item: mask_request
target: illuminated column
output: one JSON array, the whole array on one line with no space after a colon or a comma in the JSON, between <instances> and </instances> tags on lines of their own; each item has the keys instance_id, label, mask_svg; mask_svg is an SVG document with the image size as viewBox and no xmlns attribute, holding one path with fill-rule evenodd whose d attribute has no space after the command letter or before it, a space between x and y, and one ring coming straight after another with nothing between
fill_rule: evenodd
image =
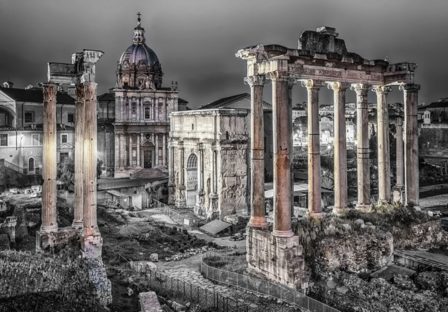
<instances>
[{"instance_id":1,"label":"illuminated column","mask_svg":"<svg viewBox=\"0 0 448 312\"><path fill-rule=\"evenodd\" d=\"M43 174L42 197L42 224L40 230L41 234L59 231L58 230L57 217L57 211L56 186L57 164L57 154L56 149L57 145L56 132L56 102L57 84L50 82L43 84L43 97L44 101L43 118Z\"/></svg>"},{"instance_id":2,"label":"illuminated column","mask_svg":"<svg viewBox=\"0 0 448 312\"><path fill-rule=\"evenodd\" d=\"M334 197L335 201L333 210L335 214L341 214L347 207L347 162L346 139L346 129L345 106L345 92L348 86L348 83L334 82L328 84L328 87L334 91Z\"/></svg>"},{"instance_id":3,"label":"illuminated column","mask_svg":"<svg viewBox=\"0 0 448 312\"><path fill-rule=\"evenodd\" d=\"M418 124L417 120L418 100L418 92L420 89L420 85L416 84L406 84L399 87L404 93L404 112L405 116L404 123L404 130L405 134L404 141L404 148L405 162L404 166L405 170L405 187L406 205L411 205L415 207L419 207L419 179L418 136Z\"/></svg>"},{"instance_id":4,"label":"illuminated column","mask_svg":"<svg viewBox=\"0 0 448 312\"><path fill-rule=\"evenodd\" d=\"M83 256L88 258L101 257L101 251L102 241L97 222L97 99L96 92L97 84L94 82L85 82L85 116L84 139L84 158L83 177L84 181L83 188L84 197L83 224L83 228L81 242L81 248L83 252Z\"/></svg>"},{"instance_id":5,"label":"illuminated column","mask_svg":"<svg viewBox=\"0 0 448 312\"><path fill-rule=\"evenodd\" d=\"M321 182L320 178L321 174L320 149L319 111L319 90L322 85L323 81L308 79L310 80L302 81L302 86L307 87L308 97L308 102L307 106L308 112L308 205L309 213L312 217L319 218L323 216L321 204Z\"/></svg>"},{"instance_id":6,"label":"illuminated column","mask_svg":"<svg viewBox=\"0 0 448 312\"><path fill-rule=\"evenodd\" d=\"M257 75L244 78L245 83L249 85L251 90L251 108L250 112L251 116L251 134L250 138L251 148L251 188L250 192L251 208L251 217L249 223L250 227L255 228L268 229L268 224L265 216L264 187L264 135L263 112L263 87L266 81L264 75Z\"/></svg>"},{"instance_id":7,"label":"illuminated column","mask_svg":"<svg viewBox=\"0 0 448 312\"><path fill-rule=\"evenodd\" d=\"M379 203L383 202L388 203L391 201L391 186L390 177L389 134L389 121L387 100L386 99L387 93L391 91L391 88L386 86L374 86L373 89L377 95L377 118L378 140L378 177L379 181L378 185L379 199Z\"/></svg>"},{"instance_id":8,"label":"illuminated column","mask_svg":"<svg viewBox=\"0 0 448 312\"><path fill-rule=\"evenodd\" d=\"M274 220L273 235L280 237L290 237L294 235L291 229L291 168L290 164L292 155L291 150L292 120L292 109L289 103L289 96L288 75L282 72L270 72L269 77L272 81L272 97L273 103L272 107L273 121L273 138L274 160Z\"/></svg>"},{"instance_id":9,"label":"illuminated column","mask_svg":"<svg viewBox=\"0 0 448 312\"><path fill-rule=\"evenodd\" d=\"M85 113L84 109L85 105L85 94L84 85L78 84L76 87L76 115L75 138L75 168L74 203L74 217L72 227L78 229L82 229L83 225L83 166L84 160L83 155L84 133L84 123Z\"/></svg>"},{"instance_id":10,"label":"illuminated column","mask_svg":"<svg viewBox=\"0 0 448 312\"><path fill-rule=\"evenodd\" d=\"M351 89L355 91L357 96L357 175L358 197L358 202L356 208L360 210L365 211L370 208L370 174L369 151L368 126L368 91L370 86L365 84L353 84Z\"/></svg>"}]
</instances>

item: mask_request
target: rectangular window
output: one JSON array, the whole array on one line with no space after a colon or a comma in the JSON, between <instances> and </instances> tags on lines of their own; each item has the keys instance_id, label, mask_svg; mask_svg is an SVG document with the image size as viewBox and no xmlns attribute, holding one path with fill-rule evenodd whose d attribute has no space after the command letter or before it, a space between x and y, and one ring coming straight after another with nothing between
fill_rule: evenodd
<instances>
[{"instance_id":1,"label":"rectangular window","mask_svg":"<svg viewBox=\"0 0 448 312\"><path fill-rule=\"evenodd\" d=\"M73 123L74 121L74 114L70 114L70 112L67 116L67 121Z\"/></svg>"},{"instance_id":2,"label":"rectangular window","mask_svg":"<svg viewBox=\"0 0 448 312\"><path fill-rule=\"evenodd\" d=\"M31 137L32 143L33 146L37 146L41 145L40 142L40 135L38 134L32 134L32 139Z\"/></svg>"},{"instance_id":3,"label":"rectangular window","mask_svg":"<svg viewBox=\"0 0 448 312\"><path fill-rule=\"evenodd\" d=\"M25 122L28 123L34 122L34 112L30 111L26 111L25 114Z\"/></svg>"},{"instance_id":4,"label":"rectangular window","mask_svg":"<svg viewBox=\"0 0 448 312\"><path fill-rule=\"evenodd\" d=\"M8 146L8 134L0 134L0 146Z\"/></svg>"},{"instance_id":5,"label":"rectangular window","mask_svg":"<svg viewBox=\"0 0 448 312\"><path fill-rule=\"evenodd\" d=\"M150 108L149 107L145 107L145 119L150 119Z\"/></svg>"},{"instance_id":6,"label":"rectangular window","mask_svg":"<svg viewBox=\"0 0 448 312\"><path fill-rule=\"evenodd\" d=\"M62 134L61 137L61 142L63 143L67 143L67 141L68 135L66 134Z\"/></svg>"},{"instance_id":7,"label":"rectangular window","mask_svg":"<svg viewBox=\"0 0 448 312\"><path fill-rule=\"evenodd\" d=\"M61 151L60 156L60 163L63 163L64 159L69 157L69 154L67 153L62 153Z\"/></svg>"}]
</instances>

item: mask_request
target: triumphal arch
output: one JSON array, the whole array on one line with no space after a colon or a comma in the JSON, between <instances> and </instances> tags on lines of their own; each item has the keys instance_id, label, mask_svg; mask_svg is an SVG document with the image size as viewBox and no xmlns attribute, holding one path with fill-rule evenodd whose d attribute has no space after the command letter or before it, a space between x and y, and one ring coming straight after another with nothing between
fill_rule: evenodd
<instances>
[{"instance_id":1,"label":"triumphal arch","mask_svg":"<svg viewBox=\"0 0 448 312\"><path fill-rule=\"evenodd\" d=\"M355 53L348 52L345 43L331 27L322 27L314 31L303 31L296 50L275 44L251 46L237 51L236 56L247 61L247 76L244 81L251 87L251 215L248 230L247 245L249 268L254 272L287 285L299 288L307 288L307 278L304 273L304 264L298 237L292 231L291 223L293 199L291 168L293 147L292 140L292 89L299 81L308 91L308 199L309 215L317 218L322 217L320 168L319 89L325 85L334 91L334 195L335 199L334 212L338 214L347 208L347 180L345 94L347 90L353 90L357 96L357 123L358 209L367 210L370 205L370 187L367 95L370 90L376 93L378 118L378 156L379 202L391 202L388 107L386 97L392 86L398 86L404 93L404 132L405 204L418 206L419 194L417 104L419 85L414 84L415 63L401 63L391 64L386 60L368 60ZM264 193L263 86L269 79L272 83L272 92L274 164L274 218L273 231L269 232L265 216Z\"/></svg>"}]
</instances>

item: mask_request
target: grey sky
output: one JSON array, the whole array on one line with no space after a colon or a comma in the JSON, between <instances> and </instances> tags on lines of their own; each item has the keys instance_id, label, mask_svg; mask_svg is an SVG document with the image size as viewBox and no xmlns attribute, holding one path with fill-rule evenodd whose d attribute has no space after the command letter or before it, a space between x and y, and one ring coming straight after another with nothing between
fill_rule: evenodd
<instances>
[{"instance_id":1,"label":"grey sky","mask_svg":"<svg viewBox=\"0 0 448 312\"><path fill-rule=\"evenodd\" d=\"M275 43L296 49L299 36L303 31L325 25L335 27L341 38L345 40L348 50L368 59L384 59L387 55L390 62L410 61L418 63L416 82L422 84L418 102L430 103L441 97L447 97L448 45L446 33L448 29L448 0L380 0L370 1L348 0L281 0L274 1L254 0L170 0L121 1L109 0L70 1L64 0L0 0L0 81L11 80L20 88L46 80L46 62L70 62L71 54L86 48L102 50L106 53L97 65L97 79L100 94L115 86L116 63L122 53L132 42L132 31L136 24L137 12L142 12L142 25L146 31L146 42L157 54L165 74L164 85L169 86L172 80L178 80L181 97L190 102L190 107L196 107L223 97L250 91L243 83L246 70L245 62L234 57L238 49L256 43ZM304 88L297 86L293 90L295 103L304 101L306 93ZM321 103L332 102L332 90L321 89ZM402 94L395 88L389 101L402 101ZM265 85L265 100L272 103L270 85ZM355 101L354 92L348 92L346 100ZM374 94L370 92L369 101L376 102Z\"/></svg>"}]
</instances>

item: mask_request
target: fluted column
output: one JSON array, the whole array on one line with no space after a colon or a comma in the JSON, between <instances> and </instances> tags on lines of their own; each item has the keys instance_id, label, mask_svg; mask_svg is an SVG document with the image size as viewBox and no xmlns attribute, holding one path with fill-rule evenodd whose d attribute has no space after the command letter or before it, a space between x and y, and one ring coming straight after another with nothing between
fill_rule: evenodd
<instances>
[{"instance_id":1,"label":"fluted column","mask_svg":"<svg viewBox=\"0 0 448 312\"><path fill-rule=\"evenodd\" d=\"M75 138L75 168L74 203L74 217L72 225L73 228L79 229L83 228L83 165L84 161L83 154L84 134L85 104L85 94L84 85L78 84L75 89L76 93L76 115Z\"/></svg>"},{"instance_id":2,"label":"fluted column","mask_svg":"<svg viewBox=\"0 0 448 312\"><path fill-rule=\"evenodd\" d=\"M43 153L42 157L43 161L43 174L42 197L42 224L40 230L41 233L48 233L58 231L57 216L56 184L57 166L57 154L56 149L57 145L56 134L56 102L57 84L50 82L43 84L43 97L44 101L43 118Z\"/></svg>"},{"instance_id":3,"label":"fluted column","mask_svg":"<svg viewBox=\"0 0 448 312\"><path fill-rule=\"evenodd\" d=\"M411 205L415 207L419 207L419 179L418 136L418 124L417 120L418 100L418 92L420 89L420 85L416 84L406 84L399 87L404 93L404 115L405 113L404 128L405 136L404 138L405 162L404 166L405 170L405 187L406 205Z\"/></svg>"},{"instance_id":4,"label":"fluted column","mask_svg":"<svg viewBox=\"0 0 448 312\"><path fill-rule=\"evenodd\" d=\"M179 170L180 174L179 181L178 190L179 194L176 205L178 208L182 208L186 207L186 201L185 192L186 188L185 185L185 181L184 174L185 176L184 159L184 147L183 142L179 142L179 149L178 147L179 153L180 166Z\"/></svg>"},{"instance_id":5,"label":"fluted column","mask_svg":"<svg viewBox=\"0 0 448 312\"><path fill-rule=\"evenodd\" d=\"M166 135L164 132L162 135L162 164L160 165L165 166L166 164Z\"/></svg>"},{"instance_id":6,"label":"fluted column","mask_svg":"<svg viewBox=\"0 0 448 312\"><path fill-rule=\"evenodd\" d=\"M292 109L289 103L289 98L288 75L282 72L271 72L268 77L272 80L273 134L274 164L274 220L273 235L281 237L290 237L294 235L291 229L291 170L290 166L292 153L291 152L292 118Z\"/></svg>"},{"instance_id":7,"label":"fluted column","mask_svg":"<svg viewBox=\"0 0 448 312\"><path fill-rule=\"evenodd\" d=\"M133 147L133 136L132 134L128 134L128 149L129 167L132 168L133 166L133 153L132 155Z\"/></svg>"},{"instance_id":8,"label":"fluted column","mask_svg":"<svg viewBox=\"0 0 448 312\"><path fill-rule=\"evenodd\" d=\"M140 134L137 134L137 144L136 149L137 165L135 165L139 168L141 168L140 152L141 136Z\"/></svg>"},{"instance_id":9,"label":"fluted column","mask_svg":"<svg viewBox=\"0 0 448 312\"><path fill-rule=\"evenodd\" d=\"M292 132L292 124L291 122L291 126L290 147L290 169L291 175L290 173L291 183L291 217L294 218L294 170L293 166L294 154L293 137ZM290 117L292 123L292 94L293 86L297 84L297 80L293 78L289 78L288 81L288 104L291 109L291 113Z\"/></svg>"},{"instance_id":10,"label":"fluted column","mask_svg":"<svg viewBox=\"0 0 448 312\"><path fill-rule=\"evenodd\" d=\"M124 137L125 137L123 133L119 134L119 148L120 170L123 171L124 169L126 160L126 156L124 152L124 148L125 144Z\"/></svg>"},{"instance_id":11,"label":"fluted column","mask_svg":"<svg viewBox=\"0 0 448 312\"><path fill-rule=\"evenodd\" d=\"M378 140L378 177L379 181L378 185L379 199L379 203L383 202L388 203L391 201L391 193L390 170L390 158L389 153L390 149L389 144L389 121L387 99L386 100L387 93L391 91L391 88L386 86L374 86L373 89L377 95L377 118Z\"/></svg>"},{"instance_id":12,"label":"fluted column","mask_svg":"<svg viewBox=\"0 0 448 312\"><path fill-rule=\"evenodd\" d=\"M117 133L115 133L115 166L114 171L115 169L115 175L120 168L121 161L120 158L120 142L119 137L121 136Z\"/></svg>"},{"instance_id":13,"label":"fluted column","mask_svg":"<svg viewBox=\"0 0 448 312\"><path fill-rule=\"evenodd\" d=\"M345 92L348 87L348 83L334 82L328 84L328 87L334 91L334 197L335 201L333 210L335 214L341 214L347 207L347 162L346 139L346 129L345 106Z\"/></svg>"},{"instance_id":14,"label":"fluted column","mask_svg":"<svg viewBox=\"0 0 448 312\"><path fill-rule=\"evenodd\" d=\"M396 176L396 187L403 187L404 185L403 180L404 182L403 168L404 170L403 163L403 123L401 118L397 118L396 123L396 171L397 169Z\"/></svg>"},{"instance_id":15,"label":"fluted column","mask_svg":"<svg viewBox=\"0 0 448 312\"><path fill-rule=\"evenodd\" d=\"M196 206L199 210L203 208L204 198L205 193L204 190L204 144L199 142L198 147L199 154L198 165L199 175L198 188Z\"/></svg>"},{"instance_id":16,"label":"fluted column","mask_svg":"<svg viewBox=\"0 0 448 312\"><path fill-rule=\"evenodd\" d=\"M317 218L319 218L323 216L321 204L321 181L320 142L319 117L319 90L322 85L323 81L308 79L310 80L302 81L302 86L307 87L308 99L307 107L308 111L308 207L310 216Z\"/></svg>"},{"instance_id":17,"label":"fluted column","mask_svg":"<svg viewBox=\"0 0 448 312\"><path fill-rule=\"evenodd\" d=\"M369 155L368 110L368 91L370 86L365 84L353 84L351 89L355 91L357 96L357 176L358 198L358 202L356 208L363 211L367 211L370 207L370 170Z\"/></svg>"},{"instance_id":18,"label":"fluted column","mask_svg":"<svg viewBox=\"0 0 448 312\"><path fill-rule=\"evenodd\" d=\"M155 166L159 166L160 165L159 162L159 135L157 134L155 134Z\"/></svg>"},{"instance_id":19,"label":"fluted column","mask_svg":"<svg viewBox=\"0 0 448 312\"><path fill-rule=\"evenodd\" d=\"M265 215L264 178L264 134L263 111L263 87L266 81L265 76L263 75L257 75L244 78L245 83L249 85L251 90L251 134L250 138L251 150L251 183L250 197L251 205L251 217L249 223L250 227L255 228L268 229L268 224Z\"/></svg>"},{"instance_id":20,"label":"fluted column","mask_svg":"<svg viewBox=\"0 0 448 312\"><path fill-rule=\"evenodd\" d=\"M172 205L175 204L175 183L174 162L174 146L172 146L172 142L170 142L169 145L169 158L168 162L169 166L168 168L169 176L169 181L168 185L169 189L169 200L168 204Z\"/></svg>"}]
</instances>

